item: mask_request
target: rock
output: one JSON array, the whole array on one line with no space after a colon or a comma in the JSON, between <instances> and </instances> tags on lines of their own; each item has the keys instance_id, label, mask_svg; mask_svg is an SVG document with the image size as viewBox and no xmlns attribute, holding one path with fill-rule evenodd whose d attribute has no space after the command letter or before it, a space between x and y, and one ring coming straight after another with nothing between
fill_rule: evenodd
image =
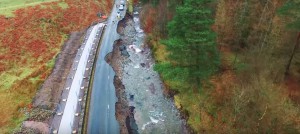
<instances>
[{"instance_id":1,"label":"rock","mask_svg":"<svg viewBox=\"0 0 300 134\"><path fill-rule=\"evenodd\" d=\"M156 89L155 88L154 84L152 82L149 86L149 88L152 94L155 94Z\"/></svg>"},{"instance_id":2,"label":"rock","mask_svg":"<svg viewBox=\"0 0 300 134\"><path fill-rule=\"evenodd\" d=\"M121 55L126 57L130 57L129 53L125 50L123 50L122 52L121 50Z\"/></svg>"},{"instance_id":3,"label":"rock","mask_svg":"<svg viewBox=\"0 0 300 134\"><path fill-rule=\"evenodd\" d=\"M143 67L145 67L147 65L144 63L139 64Z\"/></svg>"},{"instance_id":4,"label":"rock","mask_svg":"<svg viewBox=\"0 0 300 134\"><path fill-rule=\"evenodd\" d=\"M126 46L125 45L121 45L119 48L120 51L122 51L126 50Z\"/></svg>"},{"instance_id":5,"label":"rock","mask_svg":"<svg viewBox=\"0 0 300 134\"><path fill-rule=\"evenodd\" d=\"M134 95L130 95L130 100L133 101L134 97Z\"/></svg>"}]
</instances>

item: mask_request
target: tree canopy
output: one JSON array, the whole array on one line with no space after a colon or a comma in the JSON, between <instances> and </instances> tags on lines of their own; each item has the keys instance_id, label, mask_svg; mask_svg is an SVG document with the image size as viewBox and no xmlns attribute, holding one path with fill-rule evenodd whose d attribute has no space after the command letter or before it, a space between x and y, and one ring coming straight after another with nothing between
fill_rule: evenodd
<instances>
[{"instance_id":1,"label":"tree canopy","mask_svg":"<svg viewBox=\"0 0 300 134\"><path fill-rule=\"evenodd\" d=\"M279 9L278 13L282 15L288 18L289 18L288 28L295 30L300 31L300 0L289 0Z\"/></svg>"},{"instance_id":2,"label":"tree canopy","mask_svg":"<svg viewBox=\"0 0 300 134\"><path fill-rule=\"evenodd\" d=\"M212 9L210 6L212 0L184 0L184 4L176 8L176 14L173 19L168 25L168 31L169 36L167 40L163 40L162 42L167 48L169 52L168 56L171 62L158 64L156 67L157 70L163 73L163 77L166 77L170 79L183 81L196 84L199 88L201 80L205 80L215 72L217 71L219 64L219 56L215 41L216 37L215 33L211 30L211 26L214 22L214 17L212 14Z\"/></svg>"}]
</instances>

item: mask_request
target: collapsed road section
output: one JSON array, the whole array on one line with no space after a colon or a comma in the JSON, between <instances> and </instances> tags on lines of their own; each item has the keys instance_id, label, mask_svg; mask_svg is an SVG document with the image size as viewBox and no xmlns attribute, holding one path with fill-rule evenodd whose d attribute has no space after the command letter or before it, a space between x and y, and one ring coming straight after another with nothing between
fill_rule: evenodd
<instances>
[{"instance_id":1,"label":"collapsed road section","mask_svg":"<svg viewBox=\"0 0 300 134\"><path fill-rule=\"evenodd\" d=\"M116 118L115 113L115 106L117 99L114 84L113 84L115 73L111 66L105 61L106 55L112 51L114 41L120 38L120 36L117 32L117 23L125 14L126 8L125 4L125 9L121 10L116 6L117 3L121 3L117 0L110 16L107 22L106 30L102 37L101 45L99 54L97 58L92 87L90 99L87 126L87 133L92 134L115 134L120 133L119 124Z\"/></svg>"}]
</instances>

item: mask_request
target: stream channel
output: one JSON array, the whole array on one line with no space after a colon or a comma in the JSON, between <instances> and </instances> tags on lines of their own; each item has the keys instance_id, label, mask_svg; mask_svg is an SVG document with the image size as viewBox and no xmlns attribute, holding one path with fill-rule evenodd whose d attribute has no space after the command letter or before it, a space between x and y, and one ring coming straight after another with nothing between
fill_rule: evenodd
<instances>
[{"instance_id":1,"label":"stream channel","mask_svg":"<svg viewBox=\"0 0 300 134\"><path fill-rule=\"evenodd\" d=\"M166 98L163 94L164 86L160 78L158 73L153 70L155 62L151 55L151 51L145 42L145 35L140 26L139 13L142 7L138 6L134 8L134 13L132 16L127 14L118 24L118 29L121 39L115 42L113 51L108 61L113 67L116 73L115 82L119 102L116 105L117 112L116 115L120 123L122 134L122 128L127 128L128 133L142 133L163 134L186 133L185 121L180 118L179 112L176 108L172 99ZM119 79L119 85L117 84L116 79ZM122 119L118 116L125 116ZM120 92L120 87L122 88Z\"/></svg>"}]
</instances>

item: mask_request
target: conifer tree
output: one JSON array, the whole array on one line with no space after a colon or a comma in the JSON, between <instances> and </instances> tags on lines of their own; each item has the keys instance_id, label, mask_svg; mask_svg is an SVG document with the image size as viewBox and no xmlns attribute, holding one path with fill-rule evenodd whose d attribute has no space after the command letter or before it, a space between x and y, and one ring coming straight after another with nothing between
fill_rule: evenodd
<instances>
[{"instance_id":1,"label":"conifer tree","mask_svg":"<svg viewBox=\"0 0 300 134\"><path fill-rule=\"evenodd\" d=\"M216 39L215 33L211 30L211 26L214 22L214 17L212 14L212 9L210 6L213 0L184 0L183 5L178 7L176 10L176 14L173 19L168 25L169 39L162 41L167 47L169 54L170 63L157 64L156 69L162 72L164 76L170 79L177 80L194 83L198 87L202 86L200 84L201 80L207 79L210 76L217 71L219 64L219 56L215 41Z\"/></svg>"}]
</instances>

